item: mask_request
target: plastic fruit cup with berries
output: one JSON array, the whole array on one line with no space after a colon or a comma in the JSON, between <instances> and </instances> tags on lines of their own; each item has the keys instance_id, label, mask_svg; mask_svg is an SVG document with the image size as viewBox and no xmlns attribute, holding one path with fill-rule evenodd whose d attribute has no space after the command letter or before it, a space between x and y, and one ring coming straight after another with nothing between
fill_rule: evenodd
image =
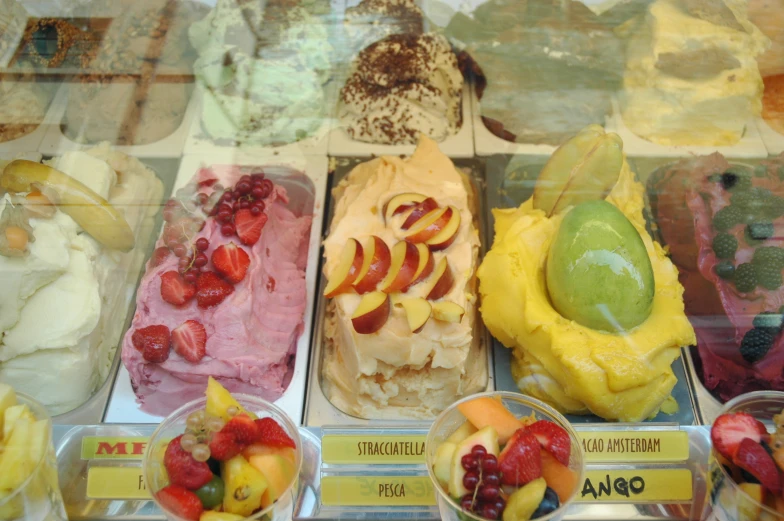
<instances>
[{"instance_id":1,"label":"plastic fruit cup with berries","mask_svg":"<svg viewBox=\"0 0 784 521\"><path fill-rule=\"evenodd\" d=\"M507 392L489 392L473 395L455 403L435 420L427 436L425 449L430 477L435 485L441 517L445 520L481 520L526 521L534 519L545 521L561 519L576 495L583 478L584 465L582 448L577 435L563 416L543 402L518 394Z\"/></svg>"},{"instance_id":2,"label":"plastic fruit cup with berries","mask_svg":"<svg viewBox=\"0 0 784 521\"><path fill-rule=\"evenodd\" d=\"M738 396L726 404L711 426L711 441L712 447L708 471L707 495L702 519L717 519L734 521L747 520L784 520L784 430L784 393L772 391L759 391Z\"/></svg>"},{"instance_id":3,"label":"plastic fruit cup with berries","mask_svg":"<svg viewBox=\"0 0 784 521\"><path fill-rule=\"evenodd\" d=\"M182 406L163 421L153 434L147 448L143 464L145 480L156 502L171 521L233 521L259 519L274 521L291 520L293 512L293 506L302 459L300 436L296 427L281 409L262 399L244 394L232 395L215 380L210 377L205 397Z\"/></svg>"}]
</instances>

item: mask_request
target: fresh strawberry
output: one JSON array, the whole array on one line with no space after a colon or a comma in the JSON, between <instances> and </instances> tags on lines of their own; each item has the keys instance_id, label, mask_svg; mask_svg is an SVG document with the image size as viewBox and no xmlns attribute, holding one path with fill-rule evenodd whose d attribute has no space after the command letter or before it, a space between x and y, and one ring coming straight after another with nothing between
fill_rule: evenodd
<instances>
[{"instance_id":1,"label":"fresh strawberry","mask_svg":"<svg viewBox=\"0 0 784 521\"><path fill-rule=\"evenodd\" d=\"M248 445L259 441L260 434L258 426L254 422L247 414L238 414L230 419L220 432L227 432L233 435L239 444L244 445Z\"/></svg>"},{"instance_id":2,"label":"fresh strawberry","mask_svg":"<svg viewBox=\"0 0 784 521\"><path fill-rule=\"evenodd\" d=\"M188 320L173 330L171 334L172 342L172 347L175 352L190 362L197 363L205 356L207 335L204 327L199 321L193 320Z\"/></svg>"},{"instance_id":3,"label":"fresh strawberry","mask_svg":"<svg viewBox=\"0 0 784 521\"><path fill-rule=\"evenodd\" d=\"M153 325L144 328L138 329L132 334L132 343L136 349L140 351L145 359L150 362L161 363L168 359L171 341L169 329L163 325Z\"/></svg>"},{"instance_id":4,"label":"fresh strawberry","mask_svg":"<svg viewBox=\"0 0 784 521\"><path fill-rule=\"evenodd\" d=\"M243 280L246 274L250 262L250 258L247 252L232 242L226 245L222 245L214 250L211 257L212 262L217 272L221 274L227 281L236 284Z\"/></svg>"},{"instance_id":5,"label":"fresh strawberry","mask_svg":"<svg viewBox=\"0 0 784 521\"><path fill-rule=\"evenodd\" d=\"M265 213L254 216L249 209L240 209L235 213L234 220L234 224L236 229L236 233L242 243L246 245L253 245L259 240L262 230L268 219Z\"/></svg>"},{"instance_id":6,"label":"fresh strawberry","mask_svg":"<svg viewBox=\"0 0 784 521\"><path fill-rule=\"evenodd\" d=\"M733 461L737 466L753 475L760 483L763 487L776 494L780 492L780 479L779 472L774 461L768 452L764 449L760 443L748 438L744 438L739 444L736 454Z\"/></svg>"},{"instance_id":7,"label":"fresh strawberry","mask_svg":"<svg viewBox=\"0 0 784 521\"><path fill-rule=\"evenodd\" d=\"M169 247L162 246L155 249L151 257L150 262L151 267L156 267L163 263L167 259L170 253Z\"/></svg>"},{"instance_id":8,"label":"fresh strawberry","mask_svg":"<svg viewBox=\"0 0 784 521\"><path fill-rule=\"evenodd\" d=\"M234 291L234 287L213 272L209 271L201 274L197 280L197 287L196 296L199 308L207 308L219 304L229 295Z\"/></svg>"},{"instance_id":9,"label":"fresh strawberry","mask_svg":"<svg viewBox=\"0 0 784 521\"><path fill-rule=\"evenodd\" d=\"M232 433L221 431L214 433L210 442L209 443L210 454L212 458L218 461L225 461L230 459L238 454L242 451L243 446L238 443Z\"/></svg>"},{"instance_id":10,"label":"fresh strawberry","mask_svg":"<svg viewBox=\"0 0 784 521\"><path fill-rule=\"evenodd\" d=\"M720 416L715 420L711 430L711 440L714 448L723 456L729 460L733 460L738 447L743 439L748 438L758 443L767 437L767 431L764 425L748 413L740 412L735 413L727 413Z\"/></svg>"},{"instance_id":11,"label":"fresh strawberry","mask_svg":"<svg viewBox=\"0 0 784 521\"><path fill-rule=\"evenodd\" d=\"M540 444L535 435L529 432L524 427L514 433L507 444L498 456L498 466L502 474L501 479L502 484L518 486L523 485L542 476L540 448Z\"/></svg>"},{"instance_id":12,"label":"fresh strawberry","mask_svg":"<svg viewBox=\"0 0 784 521\"><path fill-rule=\"evenodd\" d=\"M185 488L175 485L169 485L161 489L157 494L157 498L161 505L169 512L181 518L192 521L199 521L204 509L201 501L195 493Z\"/></svg>"},{"instance_id":13,"label":"fresh strawberry","mask_svg":"<svg viewBox=\"0 0 784 521\"><path fill-rule=\"evenodd\" d=\"M569 435L562 427L551 421L545 420L539 420L528 426L526 430L535 436L539 442L542 448L549 452L562 464L568 466L571 452L571 441Z\"/></svg>"},{"instance_id":14,"label":"fresh strawberry","mask_svg":"<svg viewBox=\"0 0 784 521\"><path fill-rule=\"evenodd\" d=\"M296 443L274 419L268 417L254 420L259 432L258 442L264 445L280 447L287 447L296 448Z\"/></svg>"},{"instance_id":15,"label":"fresh strawberry","mask_svg":"<svg viewBox=\"0 0 784 521\"><path fill-rule=\"evenodd\" d=\"M169 271L161 274L161 284L160 291L162 299L167 302L176 306L182 305L188 302L196 293L196 286L185 281L181 275L175 271Z\"/></svg>"},{"instance_id":16,"label":"fresh strawberry","mask_svg":"<svg viewBox=\"0 0 784 521\"><path fill-rule=\"evenodd\" d=\"M164 465L168 474L171 484L182 486L190 490L195 490L203 486L211 480L213 475L207 463L197 461L192 457L191 453L182 448L181 443L182 434L169 442L164 455Z\"/></svg>"}]
</instances>

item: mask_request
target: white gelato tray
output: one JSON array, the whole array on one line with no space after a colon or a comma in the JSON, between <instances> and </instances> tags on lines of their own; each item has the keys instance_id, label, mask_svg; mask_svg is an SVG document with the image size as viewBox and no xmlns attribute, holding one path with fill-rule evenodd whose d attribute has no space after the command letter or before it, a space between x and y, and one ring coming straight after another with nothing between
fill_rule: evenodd
<instances>
[{"instance_id":1,"label":"white gelato tray","mask_svg":"<svg viewBox=\"0 0 784 521\"><path fill-rule=\"evenodd\" d=\"M622 117L618 100L613 99L613 114L612 121L609 127L622 138L624 145L624 151L628 156L649 157L679 157L695 155L707 155L717 151L726 157L739 158L759 158L766 157L768 152L753 119L746 124L746 132L740 141L732 146L666 146L653 143L634 134L625 124Z\"/></svg>"},{"instance_id":2,"label":"white gelato tray","mask_svg":"<svg viewBox=\"0 0 784 521\"><path fill-rule=\"evenodd\" d=\"M60 93L65 87L62 86L58 88L53 88L54 94L41 124L33 131L23 136L13 140L0 142L0 158L8 159L12 158L21 153L34 152L38 151L41 144L49 130L56 127L59 132L59 117L60 111L57 104Z\"/></svg>"},{"instance_id":3,"label":"white gelato tray","mask_svg":"<svg viewBox=\"0 0 784 521\"><path fill-rule=\"evenodd\" d=\"M290 207L301 210L304 214L312 213L313 217L308 248L308 258L306 272L307 301L305 310L303 331L298 340L292 378L284 394L274 403L285 410L296 424L302 424L313 319L320 254L320 247L328 173L328 162L326 157L304 156L277 156L273 158L244 151L228 151L218 154L185 156L182 160L173 192L189 182L200 167L221 164L270 166L277 165L290 167L305 173L307 179L271 175L275 182L285 187L290 197ZM132 388L128 371L122 364L116 378L104 419L105 423L160 423L163 418L141 412Z\"/></svg>"},{"instance_id":4,"label":"white gelato tray","mask_svg":"<svg viewBox=\"0 0 784 521\"><path fill-rule=\"evenodd\" d=\"M769 154L776 155L784 153L784 136L775 130L762 118L758 118L756 121L757 128L760 135Z\"/></svg>"},{"instance_id":5,"label":"white gelato tray","mask_svg":"<svg viewBox=\"0 0 784 521\"><path fill-rule=\"evenodd\" d=\"M149 144L128 146L112 145L114 149L136 157L181 157L191 120L193 119L196 107L194 89L179 126L172 134L158 141ZM48 155L58 155L71 150L76 150L94 147L98 143L78 143L65 136L60 127L66 111L70 84L63 84L53 103L54 109L50 110L51 120L42 143L40 144L39 151Z\"/></svg>"},{"instance_id":6,"label":"white gelato tray","mask_svg":"<svg viewBox=\"0 0 784 521\"><path fill-rule=\"evenodd\" d=\"M336 126L331 132L329 138L329 154L333 156L342 156L363 157L387 155L412 155L417 144L393 145L366 143L351 138L339 121ZM456 135L450 137L439 143L440 150L449 157L464 157L468 158L474 156L474 120L472 114L470 89L466 83L463 88L462 103L462 111L463 123L461 128Z\"/></svg>"},{"instance_id":7,"label":"white gelato tray","mask_svg":"<svg viewBox=\"0 0 784 521\"><path fill-rule=\"evenodd\" d=\"M204 134L201 124L201 108L203 92L202 88L197 85L195 89L192 102L197 107L190 123L184 150L185 154L211 154L232 153L236 151L246 152L258 156L268 156L317 155L327 156L328 134L333 125L332 113L328 113L320 128L312 135L296 142L278 146L271 146L252 144L226 145L218 144ZM330 106L334 106L334 98L332 94L333 86L328 84L325 88L325 102Z\"/></svg>"}]
</instances>

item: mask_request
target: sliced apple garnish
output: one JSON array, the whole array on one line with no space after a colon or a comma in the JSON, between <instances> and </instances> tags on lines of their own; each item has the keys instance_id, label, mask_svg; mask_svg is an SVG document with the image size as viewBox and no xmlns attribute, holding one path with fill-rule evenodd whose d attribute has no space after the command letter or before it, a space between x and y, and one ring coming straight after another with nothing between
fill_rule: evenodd
<instances>
[{"instance_id":1,"label":"sliced apple garnish","mask_svg":"<svg viewBox=\"0 0 784 521\"><path fill-rule=\"evenodd\" d=\"M405 234L405 239L413 243L425 242L437 235L445 228L451 219L454 213L454 208L450 206L445 208L438 208L429 212L418 220Z\"/></svg>"},{"instance_id":2,"label":"sliced apple garnish","mask_svg":"<svg viewBox=\"0 0 784 521\"><path fill-rule=\"evenodd\" d=\"M416 193L402 193L391 198L384 206L383 210L384 220L388 223L392 216L396 215L414 207L417 204L427 199L427 195Z\"/></svg>"},{"instance_id":3,"label":"sliced apple garnish","mask_svg":"<svg viewBox=\"0 0 784 521\"><path fill-rule=\"evenodd\" d=\"M454 284L454 278L448 262L447 257L443 257L436 266L431 276L428 280L425 290L425 298L429 300L436 300L448 294Z\"/></svg>"},{"instance_id":4,"label":"sliced apple garnish","mask_svg":"<svg viewBox=\"0 0 784 521\"><path fill-rule=\"evenodd\" d=\"M555 150L543 168L536 182L533 193L533 206L550 216L579 203L603 198L617 182L623 163L623 142L616 133L606 133L600 125L589 125Z\"/></svg>"},{"instance_id":5,"label":"sliced apple garnish","mask_svg":"<svg viewBox=\"0 0 784 521\"><path fill-rule=\"evenodd\" d=\"M432 273L435 264L433 256L427 245L421 243L415 244L419 252L419 262L412 281L400 291L405 293L413 286L424 280Z\"/></svg>"},{"instance_id":6,"label":"sliced apple garnish","mask_svg":"<svg viewBox=\"0 0 784 521\"><path fill-rule=\"evenodd\" d=\"M400 302L405 311L407 320L410 328L413 333L419 333L424 327L430 318L431 314L431 304L423 298L413 298L411 299L407 299Z\"/></svg>"},{"instance_id":7,"label":"sliced apple garnish","mask_svg":"<svg viewBox=\"0 0 784 521\"><path fill-rule=\"evenodd\" d=\"M352 324L356 332L360 334L371 334L377 332L387 322L391 308L389 295L379 291L364 294L352 317Z\"/></svg>"},{"instance_id":8,"label":"sliced apple garnish","mask_svg":"<svg viewBox=\"0 0 784 521\"><path fill-rule=\"evenodd\" d=\"M377 236L370 236L363 249L363 261L362 266L353 284L354 288L360 295L375 290L377 285L387 274L389 270L391 262L391 254L389 249L385 242Z\"/></svg>"},{"instance_id":9,"label":"sliced apple garnish","mask_svg":"<svg viewBox=\"0 0 784 521\"><path fill-rule=\"evenodd\" d=\"M416 271L419 265L419 251L415 245L407 241L400 241L393 246L391 253L391 262L389 270L386 276L378 285L378 289L386 293L390 293L398 291L407 286L413 281Z\"/></svg>"},{"instance_id":10,"label":"sliced apple garnish","mask_svg":"<svg viewBox=\"0 0 784 521\"><path fill-rule=\"evenodd\" d=\"M448 208L452 210L450 218L439 233L426 240L426 243L432 251L439 251L448 248L455 240L458 234L461 222L461 218L459 210L451 206Z\"/></svg>"},{"instance_id":11,"label":"sliced apple garnish","mask_svg":"<svg viewBox=\"0 0 784 521\"><path fill-rule=\"evenodd\" d=\"M342 251L338 264L329 277L328 283L324 291L324 297L331 298L348 291L357 277L362 267L364 255L362 246L356 239L350 238Z\"/></svg>"},{"instance_id":12,"label":"sliced apple garnish","mask_svg":"<svg viewBox=\"0 0 784 521\"><path fill-rule=\"evenodd\" d=\"M440 321L452 323L459 323L465 313L465 311L463 307L453 302L445 301L437 302L432 304L432 314L434 318Z\"/></svg>"},{"instance_id":13,"label":"sliced apple garnish","mask_svg":"<svg viewBox=\"0 0 784 521\"><path fill-rule=\"evenodd\" d=\"M405 220L401 226L401 229L407 230L417 222L421 218L430 212L438 208L437 202L432 198L428 198L423 201L413 206L407 215Z\"/></svg>"}]
</instances>

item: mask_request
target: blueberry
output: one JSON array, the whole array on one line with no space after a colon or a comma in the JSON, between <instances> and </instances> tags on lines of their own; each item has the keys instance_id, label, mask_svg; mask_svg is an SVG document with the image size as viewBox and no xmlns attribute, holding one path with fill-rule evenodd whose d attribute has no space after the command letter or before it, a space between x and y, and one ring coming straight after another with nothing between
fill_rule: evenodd
<instances>
[{"instance_id":1,"label":"blueberry","mask_svg":"<svg viewBox=\"0 0 784 521\"><path fill-rule=\"evenodd\" d=\"M560 506L558 495L551 487L547 487L543 498L538 507L531 516L531 519L542 517L549 514L555 510Z\"/></svg>"}]
</instances>

